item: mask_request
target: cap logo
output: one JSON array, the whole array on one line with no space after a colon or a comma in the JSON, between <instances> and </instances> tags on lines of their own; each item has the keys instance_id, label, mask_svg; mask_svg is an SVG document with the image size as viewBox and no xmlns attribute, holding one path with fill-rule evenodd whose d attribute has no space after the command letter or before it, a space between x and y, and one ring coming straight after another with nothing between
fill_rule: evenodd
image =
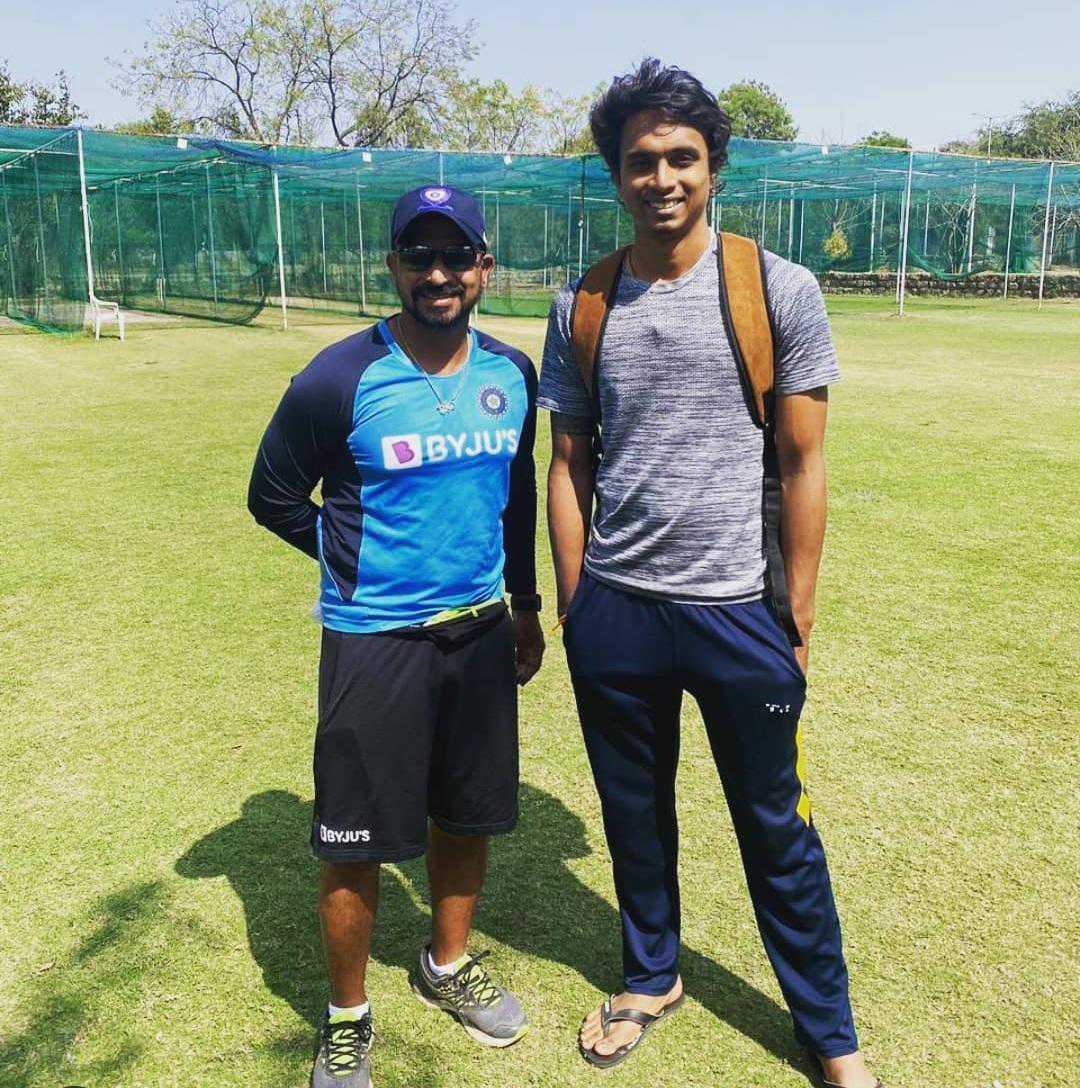
<instances>
[{"instance_id":1,"label":"cap logo","mask_svg":"<svg viewBox=\"0 0 1080 1088\"><path fill-rule=\"evenodd\" d=\"M422 191L421 196L426 203L437 205L445 204L450 198L450 194L448 190L444 188L429 188Z\"/></svg>"}]
</instances>

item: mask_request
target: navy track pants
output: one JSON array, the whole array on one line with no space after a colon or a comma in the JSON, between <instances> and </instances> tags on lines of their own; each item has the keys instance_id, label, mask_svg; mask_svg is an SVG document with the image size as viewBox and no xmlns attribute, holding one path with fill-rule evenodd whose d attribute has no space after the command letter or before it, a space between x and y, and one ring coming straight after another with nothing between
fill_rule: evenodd
<instances>
[{"instance_id":1,"label":"navy track pants","mask_svg":"<svg viewBox=\"0 0 1080 1088\"><path fill-rule=\"evenodd\" d=\"M686 605L626 592L584 574L566 617L564 639L585 741L601 803L622 921L625 990L654 995L669 992L677 979L680 924L675 794L681 696L688 691L699 703L736 833L759 931L792 1016L798 1041L826 1058L857 1051L840 930L824 853L799 774L798 722L805 698L805 680L786 637L765 600L729 605Z\"/></svg>"}]
</instances>

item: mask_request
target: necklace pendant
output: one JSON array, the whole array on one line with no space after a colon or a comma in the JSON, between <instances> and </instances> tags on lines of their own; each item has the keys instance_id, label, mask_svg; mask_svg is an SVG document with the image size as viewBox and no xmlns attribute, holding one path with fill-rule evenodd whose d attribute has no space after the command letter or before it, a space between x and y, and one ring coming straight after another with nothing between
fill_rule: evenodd
<instances>
[{"instance_id":1,"label":"necklace pendant","mask_svg":"<svg viewBox=\"0 0 1080 1088\"><path fill-rule=\"evenodd\" d=\"M439 401L437 405L437 409L442 415L446 415L455 410L455 404L447 401Z\"/></svg>"}]
</instances>

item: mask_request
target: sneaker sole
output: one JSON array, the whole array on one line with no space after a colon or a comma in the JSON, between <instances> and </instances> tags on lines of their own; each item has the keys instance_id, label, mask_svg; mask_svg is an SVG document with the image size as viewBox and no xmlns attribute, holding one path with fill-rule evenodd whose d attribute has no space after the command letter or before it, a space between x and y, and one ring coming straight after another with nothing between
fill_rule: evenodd
<instances>
[{"instance_id":1,"label":"sneaker sole","mask_svg":"<svg viewBox=\"0 0 1080 1088\"><path fill-rule=\"evenodd\" d=\"M423 1004L429 1008L446 1013L456 1020L470 1037L482 1045L493 1048L506 1048L520 1041L528 1031L530 1026L527 1022L514 1036L505 1038L488 1035L466 1021L462 1015L457 1010L431 999L418 988L415 982L411 982L410 987L415 997Z\"/></svg>"}]
</instances>

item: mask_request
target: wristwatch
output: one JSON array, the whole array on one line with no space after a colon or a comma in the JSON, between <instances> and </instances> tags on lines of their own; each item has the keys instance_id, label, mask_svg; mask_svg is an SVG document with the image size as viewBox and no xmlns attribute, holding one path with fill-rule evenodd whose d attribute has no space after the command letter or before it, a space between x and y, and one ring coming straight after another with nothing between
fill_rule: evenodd
<instances>
[{"instance_id":1,"label":"wristwatch","mask_svg":"<svg viewBox=\"0 0 1080 1088\"><path fill-rule=\"evenodd\" d=\"M534 593L532 594L511 594L510 601L510 607L513 612L540 612L542 605L541 595Z\"/></svg>"}]
</instances>

